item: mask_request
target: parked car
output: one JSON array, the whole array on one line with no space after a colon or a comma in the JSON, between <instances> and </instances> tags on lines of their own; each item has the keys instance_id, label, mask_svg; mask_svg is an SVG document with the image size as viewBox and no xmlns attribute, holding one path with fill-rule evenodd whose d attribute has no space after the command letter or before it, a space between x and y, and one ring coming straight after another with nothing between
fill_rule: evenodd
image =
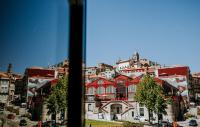
<instances>
[{"instance_id":1,"label":"parked car","mask_svg":"<svg viewBox=\"0 0 200 127\"><path fill-rule=\"evenodd\" d=\"M193 119L189 121L189 126L198 126L197 121Z\"/></svg>"},{"instance_id":2,"label":"parked car","mask_svg":"<svg viewBox=\"0 0 200 127\"><path fill-rule=\"evenodd\" d=\"M20 120L20 121L19 125L22 126L26 126L27 125L27 121L24 119Z\"/></svg>"}]
</instances>

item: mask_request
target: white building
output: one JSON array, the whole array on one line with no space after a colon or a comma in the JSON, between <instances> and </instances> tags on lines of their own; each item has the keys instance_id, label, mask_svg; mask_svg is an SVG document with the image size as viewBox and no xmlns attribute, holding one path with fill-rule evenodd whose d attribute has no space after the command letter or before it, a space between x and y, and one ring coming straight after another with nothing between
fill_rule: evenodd
<instances>
[{"instance_id":1,"label":"white building","mask_svg":"<svg viewBox=\"0 0 200 127\"><path fill-rule=\"evenodd\" d=\"M0 103L7 104L8 103L9 91L9 87L10 81L8 75L4 73L0 73Z\"/></svg>"},{"instance_id":2,"label":"white building","mask_svg":"<svg viewBox=\"0 0 200 127\"><path fill-rule=\"evenodd\" d=\"M119 120L134 121L134 118L140 117L144 120L149 118L149 114L147 109L145 106L138 103L134 100L134 96L136 91L136 86L140 82L141 76L133 79L127 76L121 75L119 75L112 79L112 81L103 78L99 78L92 82L87 84L86 87L85 116L86 119L97 119L108 120L108 121L117 119ZM173 102L173 106L169 104L167 109L168 115L166 116L162 115L163 120L168 120L172 121L173 119L178 117L179 111L179 100L174 100ZM165 89L166 95L173 96L171 95L176 96L177 89L166 82L157 78L155 80L157 83L162 85ZM151 113L151 117L155 119L156 122L157 120L157 115L153 113Z\"/></svg>"},{"instance_id":3,"label":"white building","mask_svg":"<svg viewBox=\"0 0 200 127\"><path fill-rule=\"evenodd\" d=\"M103 72L101 72L100 71L99 76L107 79L112 79L115 75L115 71L113 70L107 70Z\"/></svg>"},{"instance_id":4,"label":"white building","mask_svg":"<svg viewBox=\"0 0 200 127\"><path fill-rule=\"evenodd\" d=\"M124 70L130 68L130 60L123 60L125 61L119 60L116 64L116 70L117 72L121 72L121 70Z\"/></svg>"}]
</instances>

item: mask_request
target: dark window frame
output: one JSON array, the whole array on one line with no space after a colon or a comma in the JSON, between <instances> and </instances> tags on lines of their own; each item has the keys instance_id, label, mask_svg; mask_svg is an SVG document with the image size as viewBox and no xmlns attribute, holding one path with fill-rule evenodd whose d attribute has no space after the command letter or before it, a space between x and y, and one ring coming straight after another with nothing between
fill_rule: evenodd
<instances>
[{"instance_id":1,"label":"dark window frame","mask_svg":"<svg viewBox=\"0 0 200 127\"><path fill-rule=\"evenodd\" d=\"M84 96L85 92L84 83L84 71L83 62L85 66L85 43L86 35L85 37L86 29L85 31L86 25L86 0L68 0L69 4L70 12L70 16L69 21L70 19L69 40L69 74L68 81L69 79L68 92L68 118L67 127L82 127L85 125L84 112L85 108L84 107Z\"/></svg>"}]
</instances>

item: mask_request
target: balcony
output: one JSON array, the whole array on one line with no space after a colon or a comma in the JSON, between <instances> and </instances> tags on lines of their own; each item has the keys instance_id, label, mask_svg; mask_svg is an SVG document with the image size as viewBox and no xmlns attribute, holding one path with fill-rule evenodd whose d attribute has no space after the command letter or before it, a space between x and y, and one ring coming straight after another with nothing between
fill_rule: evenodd
<instances>
[{"instance_id":1,"label":"balcony","mask_svg":"<svg viewBox=\"0 0 200 127\"><path fill-rule=\"evenodd\" d=\"M95 95L89 94L91 95L87 94L89 95L85 95L85 101L87 102L91 102L95 101Z\"/></svg>"},{"instance_id":2,"label":"balcony","mask_svg":"<svg viewBox=\"0 0 200 127\"><path fill-rule=\"evenodd\" d=\"M128 98L115 98L110 100L115 101L113 100L117 101L115 100L122 101L128 101Z\"/></svg>"},{"instance_id":3,"label":"balcony","mask_svg":"<svg viewBox=\"0 0 200 127\"><path fill-rule=\"evenodd\" d=\"M110 101L111 99L112 98L108 95L104 94L100 95L96 95L95 98L95 102L96 100L101 101Z\"/></svg>"}]
</instances>

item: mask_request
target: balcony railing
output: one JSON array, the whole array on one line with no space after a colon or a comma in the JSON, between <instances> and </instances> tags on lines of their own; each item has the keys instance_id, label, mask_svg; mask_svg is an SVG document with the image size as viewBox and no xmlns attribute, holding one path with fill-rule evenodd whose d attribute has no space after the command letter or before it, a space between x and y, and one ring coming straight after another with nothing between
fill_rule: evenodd
<instances>
[{"instance_id":1,"label":"balcony railing","mask_svg":"<svg viewBox=\"0 0 200 127\"><path fill-rule=\"evenodd\" d=\"M116 100L127 101L129 99L127 98L114 98L110 100Z\"/></svg>"}]
</instances>

